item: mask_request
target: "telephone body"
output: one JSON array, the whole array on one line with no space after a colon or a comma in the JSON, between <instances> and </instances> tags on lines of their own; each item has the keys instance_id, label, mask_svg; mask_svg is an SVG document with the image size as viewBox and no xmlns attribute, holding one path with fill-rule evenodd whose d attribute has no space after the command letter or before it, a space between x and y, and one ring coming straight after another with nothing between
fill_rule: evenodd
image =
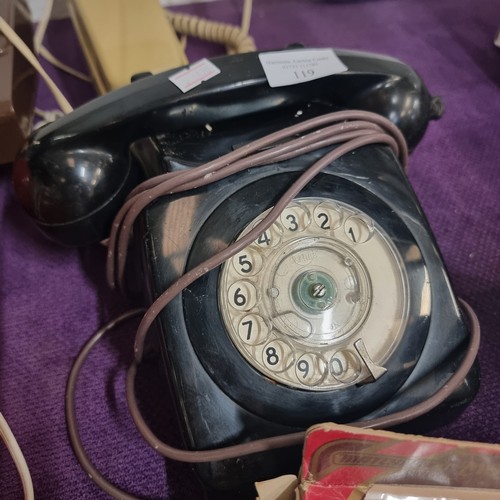
<instances>
[{"instance_id":1,"label":"telephone body","mask_svg":"<svg viewBox=\"0 0 500 500\"><path fill-rule=\"evenodd\" d=\"M407 178L394 154L386 146L370 145L342 157L323 170L285 210L272 227L246 249L190 285L163 310L156 323L164 363L187 447L194 449L209 449L299 430L319 422L369 420L413 406L431 397L457 369L468 345L469 329L455 296L429 225ZM221 74L183 95L169 80L172 71L145 78L97 99L37 131L15 165L15 186L19 199L47 236L65 244L85 244L104 238L123 198L140 179L165 172L190 169L284 126L340 109L364 109L386 116L400 128L411 148L421 139L430 120L436 117L436 103L414 70L397 60L367 53L336 51L349 71L298 85L270 89L256 53L213 59ZM298 175L325 151L319 150L292 159L239 173L199 189L162 198L145 210L134 231L134 260L129 262L128 285L149 303L182 274L238 238L257 223ZM299 450L294 454L285 449L200 465L198 470L207 483L221 489L231 489L288 471L297 472ZM478 372L474 367L445 409L464 407L478 391Z\"/></svg>"}]
</instances>

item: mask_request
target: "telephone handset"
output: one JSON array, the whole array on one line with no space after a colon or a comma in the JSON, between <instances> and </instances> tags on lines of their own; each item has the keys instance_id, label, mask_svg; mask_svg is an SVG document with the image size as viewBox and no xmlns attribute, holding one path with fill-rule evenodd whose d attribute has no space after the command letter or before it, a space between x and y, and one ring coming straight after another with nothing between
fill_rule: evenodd
<instances>
[{"instance_id":1,"label":"telephone handset","mask_svg":"<svg viewBox=\"0 0 500 500\"><path fill-rule=\"evenodd\" d=\"M428 400L445 385L465 357L470 331L450 284L430 228L397 158L386 145L373 144L355 149L327 164L282 211L273 224L219 267L202 275L166 306L156 321L164 360L188 447L200 451L287 433L324 421L345 422L371 420L402 411ZM36 132L15 165L15 192L46 235L65 244L83 244L107 237L112 218L138 180L164 173L185 172L282 128L346 108L371 111L390 119L401 131L411 148L416 145L439 108L416 73L398 60L364 53L337 51L348 71L297 85L270 88L256 53L213 59L221 73L183 95L169 80L175 71L142 79L100 98ZM338 146L330 144L235 173L214 183L158 199L145 209L134 229L135 261L126 268L129 288L141 290L149 303L186 273L251 232L306 169ZM201 465L198 469L207 482L219 488L233 488L264 477L280 474L293 456L287 451L276 451ZM449 401L448 407L463 407L476 394L478 379L475 368Z\"/></svg>"},{"instance_id":2,"label":"telephone handset","mask_svg":"<svg viewBox=\"0 0 500 500\"><path fill-rule=\"evenodd\" d=\"M221 73L183 95L170 80L175 70L142 79L94 100L35 132L30 142L16 162L15 183L18 196L42 230L52 238L65 244L82 244L106 238L113 217L127 194L145 173L139 170L130 152L130 146L140 138L167 133L172 134L176 143L190 130L209 124L243 119L246 132L240 132L241 140L247 135L252 137L278 126L282 122L296 121L337 109L364 109L389 117L402 131L410 147L415 146L425 131L428 121L435 116L435 103L414 71L397 60L346 51L337 51L337 55L350 68L346 72L303 84L270 89L256 53L220 57L213 60ZM223 139L216 143L215 154L239 144ZM300 109L303 114L295 118L285 115ZM204 159L193 150L191 157L194 162ZM183 148L190 149L189 135ZM159 173L148 169L147 176Z\"/></svg>"}]
</instances>

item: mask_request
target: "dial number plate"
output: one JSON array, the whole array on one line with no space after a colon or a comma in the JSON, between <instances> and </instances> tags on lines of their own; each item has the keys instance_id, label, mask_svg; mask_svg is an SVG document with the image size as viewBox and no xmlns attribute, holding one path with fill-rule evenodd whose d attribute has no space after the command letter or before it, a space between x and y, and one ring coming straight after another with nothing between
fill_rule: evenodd
<instances>
[{"instance_id":1,"label":"dial number plate","mask_svg":"<svg viewBox=\"0 0 500 500\"><path fill-rule=\"evenodd\" d=\"M408 317L408 278L397 250L382 228L366 214L348 204L324 198L301 198L288 205L274 224L250 245L223 265L220 275L218 302L223 320L230 338L241 355L257 370L274 381L291 387L319 391L338 389L382 376L385 370L383 365L396 347L405 329ZM266 211L249 224L239 236L243 236L265 217Z\"/></svg>"}]
</instances>

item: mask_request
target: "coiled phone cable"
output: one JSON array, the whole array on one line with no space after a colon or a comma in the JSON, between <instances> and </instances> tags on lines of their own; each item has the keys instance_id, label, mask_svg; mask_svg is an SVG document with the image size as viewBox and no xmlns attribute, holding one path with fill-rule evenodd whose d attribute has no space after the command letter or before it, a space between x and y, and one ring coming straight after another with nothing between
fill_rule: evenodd
<instances>
[{"instance_id":1,"label":"coiled phone cable","mask_svg":"<svg viewBox=\"0 0 500 500\"><path fill-rule=\"evenodd\" d=\"M259 224L243 237L181 277L155 300L144 314L142 309L130 312L100 329L85 345L76 359L69 376L66 394L66 414L70 439L75 453L85 471L104 491L118 498L134 498L109 482L92 464L79 437L75 406L75 391L80 369L94 346L103 335L119 323L137 315L143 315L135 337L134 358L127 374L126 388L128 405L133 420L142 436L155 451L168 458L188 462L219 461L268 450L302 444L306 433L301 432L267 438L213 450L195 451L174 448L156 437L143 418L138 406L135 394L135 380L142 358L146 337L154 321L163 308L187 286L243 249L273 224L287 204L322 170L342 155L353 153L356 149L372 144L387 145L398 156L402 165L406 165L407 153L404 137L394 124L380 115L362 111L342 111L319 116L261 138L206 164L185 171L164 174L150 179L134 189L115 219L108 244L108 280L111 287L122 287L126 256L134 222L144 208L160 197L197 188L222 179L239 171L289 159L310 151L337 145L304 171ZM354 422L349 425L362 427L381 428L392 426L411 420L431 410L444 401L462 382L474 363L479 347L479 324L473 311L466 303L462 302L464 312L468 319L471 332L469 345L458 369L436 393L426 400L412 407L376 419Z\"/></svg>"},{"instance_id":2,"label":"coiled phone cable","mask_svg":"<svg viewBox=\"0 0 500 500\"><path fill-rule=\"evenodd\" d=\"M252 0L244 0L242 18L240 27L224 23L210 20L187 14L166 10L166 15L176 32L183 37L191 36L206 41L224 45L228 54L244 53L251 52L256 50L255 42L249 34L250 21L252 9Z\"/></svg>"}]
</instances>

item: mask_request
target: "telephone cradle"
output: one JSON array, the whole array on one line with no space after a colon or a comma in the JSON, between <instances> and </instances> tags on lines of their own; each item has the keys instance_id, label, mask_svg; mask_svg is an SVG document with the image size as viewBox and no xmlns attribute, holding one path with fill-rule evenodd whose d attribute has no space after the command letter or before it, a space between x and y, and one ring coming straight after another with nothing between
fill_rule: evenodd
<instances>
[{"instance_id":1,"label":"telephone cradle","mask_svg":"<svg viewBox=\"0 0 500 500\"><path fill-rule=\"evenodd\" d=\"M374 426L425 422L422 407L444 388L455 374L463 375L450 394L427 409L434 425L438 414L449 417L473 399L479 384L478 368L471 353L472 312L456 298L432 232L394 149L389 143L363 142L372 131L357 132L365 112L393 124L413 149L438 113L438 100L431 97L420 77L404 63L384 56L340 50L335 52L348 71L294 85L270 87L257 53L221 57L212 60L221 73L183 94L169 79L177 70L139 79L126 87L106 94L36 131L14 165L14 180L17 196L46 236L64 244L83 245L107 238L113 219L129 194L140 182L166 173L174 179L240 151L269 134L331 116L342 138L349 111L337 120L334 113L352 110L352 133L361 144L325 163L267 223L266 215L310 167L344 147L337 139L307 148L300 142L307 133L295 130L272 145L258 143L253 153L260 158L217 178L219 171L191 180L146 204L135 223L122 284L149 305L191 270L195 270L233 243L252 237L221 264L203 270L164 306L153 323L187 449L208 450L301 431L313 424L329 421ZM233 490L260 480L299 469L300 445L293 454L287 447L199 464L196 468L206 483L217 489ZM332 124L313 125L312 136ZM213 175L217 182L203 181Z\"/></svg>"}]
</instances>

